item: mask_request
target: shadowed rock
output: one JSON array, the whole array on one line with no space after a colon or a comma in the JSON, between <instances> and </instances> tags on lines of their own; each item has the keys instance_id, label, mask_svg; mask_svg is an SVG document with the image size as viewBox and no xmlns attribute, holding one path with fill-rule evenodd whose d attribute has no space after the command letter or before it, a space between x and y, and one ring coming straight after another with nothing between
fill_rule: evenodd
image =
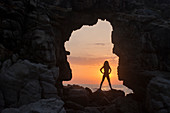
<instances>
[{"instance_id":1,"label":"shadowed rock","mask_svg":"<svg viewBox=\"0 0 170 113\"><path fill-rule=\"evenodd\" d=\"M109 21L114 29L112 33L111 39L114 46L113 52L119 57L118 75L119 79L123 81L123 84L132 89L138 99L146 106L147 100L149 100L148 112L153 112L157 113L170 111L169 110L169 104L164 104L168 107L163 106L163 109L159 110L153 110L157 104L167 103L166 98L169 99L169 90L163 91L165 95L159 97L165 98L156 102L152 102L152 97L147 95L159 95L148 92L152 89L155 91L162 86L162 81L164 87L168 87L170 82L164 82L170 74L170 24L169 20L170 16L170 0L47 0L49 1L41 0L1 0L0 3L0 69L0 90L3 94L4 102L6 107L18 106L18 101L22 104L36 101L40 99L39 95L41 94L41 98L47 98L51 96L53 97L57 92L54 84L57 80L57 85L58 89L62 87L62 81L71 80L72 76L71 70L67 58L68 52L65 50L64 43L69 40L72 32L80 28L84 25L92 25L96 24L97 20L100 19ZM69 92L80 95L79 96L82 100L84 105L87 105L89 101L88 92L81 89L75 89ZM53 68L59 68L57 77L53 77L54 70L50 70ZM102 99L108 104L112 97ZM153 82L155 77L161 77L160 81ZM20 94L23 98L30 97L31 99L25 99L21 103ZM21 61L20 63L15 57L16 53ZM79 97L69 95L74 100ZM33 63L31 65L24 60L28 60ZM36 89L34 90L22 91L28 89ZM47 91L47 87L51 87L49 91ZM38 63L43 64L43 66L38 65ZM40 92L40 88L45 89ZM78 104L81 101L76 100ZM42 87L41 81L43 81L43 85ZM48 75L48 78L44 73ZM24 95L23 92L27 92ZM52 92L51 90L56 90Z\"/></svg>"},{"instance_id":2,"label":"shadowed rock","mask_svg":"<svg viewBox=\"0 0 170 113\"><path fill-rule=\"evenodd\" d=\"M37 102L22 106L21 107L17 109L18 108L8 108L2 111L2 113L34 113L32 112L37 113L66 113L64 108L63 107L64 104L63 101L62 101L58 99L52 98L50 99L44 99L37 101Z\"/></svg>"},{"instance_id":3,"label":"shadowed rock","mask_svg":"<svg viewBox=\"0 0 170 113\"><path fill-rule=\"evenodd\" d=\"M1 99L0 104L0 113L1 111L2 110L4 109L5 102L4 104L4 98L2 92L0 90L0 101Z\"/></svg>"},{"instance_id":4,"label":"shadowed rock","mask_svg":"<svg viewBox=\"0 0 170 113\"><path fill-rule=\"evenodd\" d=\"M0 73L0 88L3 93L5 104L5 106L12 107L12 106L15 107L19 106L33 102L37 101L42 98L46 98L55 97L57 96L57 90L55 86L55 80L57 79L58 75L58 68L48 69L45 65L32 63L30 61L26 60L18 60L16 63L8 65L4 65L4 63ZM49 76L45 79L43 78L46 76ZM48 88L45 86L48 85Z\"/></svg>"},{"instance_id":5,"label":"shadowed rock","mask_svg":"<svg viewBox=\"0 0 170 113\"><path fill-rule=\"evenodd\" d=\"M78 85L67 85L69 86L64 86L64 98L66 111L68 111L68 113L74 113L72 112L80 113L78 112L91 113L100 113L103 111L110 113L114 109L118 112L119 110L117 109L122 109L121 107L121 103L124 106L128 109L128 106L125 106L128 103L130 105L133 106L134 102L138 103L136 101L130 98L129 99L129 100L127 99L127 103L126 103L124 103L124 99L126 102L125 94L123 91L119 90L115 90L115 89L108 91L96 90L98 91L93 92L88 88L84 88ZM110 108L113 104L116 107L114 108ZM133 109L131 108L129 108L129 111L133 111ZM133 101L131 102L133 103L129 103L128 102ZM82 95L86 95L87 96L82 96ZM139 109L135 107L137 110ZM137 107L139 106L137 105L136 105ZM121 111L124 112L123 110ZM89 93L90 92L92 93ZM121 102L118 102L119 101Z\"/></svg>"},{"instance_id":6,"label":"shadowed rock","mask_svg":"<svg viewBox=\"0 0 170 113\"><path fill-rule=\"evenodd\" d=\"M170 79L165 79L161 77L157 77L153 78L150 82L147 90L148 90L147 94L146 103L147 107L150 112L154 111L154 113L166 113L170 112L170 96L169 98L170 92L168 90L170 89ZM168 83L169 85L167 85Z\"/></svg>"},{"instance_id":7,"label":"shadowed rock","mask_svg":"<svg viewBox=\"0 0 170 113\"><path fill-rule=\"evenodd\" d=\"M82 87L77 85L72 85L74 86L69 85L65 87L64 88L64 100L69 100L77 103L81 105L85 106L89 104L89 99L90 101L89 96L90 96L89 92Z\"/></svg>"}]
</instances>

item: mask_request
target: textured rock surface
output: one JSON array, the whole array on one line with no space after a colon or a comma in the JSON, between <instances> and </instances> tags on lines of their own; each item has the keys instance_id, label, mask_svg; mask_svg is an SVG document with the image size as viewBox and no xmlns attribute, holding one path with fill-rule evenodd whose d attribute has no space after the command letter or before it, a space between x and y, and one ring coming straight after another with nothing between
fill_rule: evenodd
<instances>
[{"instance_id":1,"label":"textured rock surface","mask_svg":"<svg viewBox=\"0 0 170 113\"><path fill-rule=\"evenodd\" d=\"M128 96L124 97L121 97L117 98L108 106L104 108L103 112L106 113L146 113L146 111L142 111L145 109L141 108L140 107L140 103L136 101L132 98Z\"/></svg>"},{"instance_id":2,"label":"textured rock surface","mask_svg":"<svg viewBox=\"0 0 170 113\"><path fill-rule=\"evenodd\" d=\"M110 104L113 100L119 97L124 97L125 95L126 94L122 91L113 89L113 90L108 91L104 91L98 90L91 95L91 102L89 103L96 105L100 105L98 106L102 105L106 105Z\"/></svg>"},{"instance_id":3,"label":"textured rock surface","mask_svg":"<svg viewBox=\"0 0 170 113\"><path fill-rule=\"evenodd\" d=\"M59 75L58 74L58 68L48 69L45 65L33 63L27 60L18 60L16 63L12 64L9 61L11 60L7 60L3 66L1 70L0 77L0 88L4 96L5 106L10 107L15 107L33 102L37 101L42 98L44 98L56 97L57 93L57 90L55 86L55 83ZM46 88L45 84L48 84L48 88ZM47 95L50 94L48 97L45 95ZM43 77L48 76L45 78Z\"/></svg>"},{"instance_id":4,"label":"textured rock surface","mask_svg":"<svg viewBox=\"0 0 170 113\"><path fill-rule=\"evenodd\" d=\"M61 89L63 80L70 80L72 77L71 70L67 61L67 55L69 54L64 47L64 43L69 40L72 31L80 28L84 25L94 25L98 19L106 20L110 22L114 29L112 33L112 42L114 46L113 52L119 56L119 60L118 75L120 80L123 80L124 85L132 89L133 91L139 99L145 100L148 90L148 84L150 84L150 80L155 77L160 76L165 80L170 74L170 20L169 22L170 14L170 0L91 0L51 0L47 1L43 0L0 0L0 7L0 65L1 71L0 78L1 76L0 89L4 96L5 106L16 106L20 103L27 103L27 100L23 99L25 102L19 102L20 94L21 93L23 88L27 89L29 88L36 89L34 93L28 92L21 97L26 99L26 94L35 95L28 100L38 100L40 93L43 98L50 97L46 87L51 85L47 83L57 82L57 87ZM47 73L38 70L34 73L29 73L32 68L23 64L18 64L18 59L22 59L21 62L26 59L36 64L40 63L46 65L46 70L48 75L51 76L49 70L54 67L59 67L59 74L58 78L52 79L49 78L42 86L41 81L38 86L39 78L43 80L49 77L43 74ZM168 87L169 84L165 82L164 86ZM29 74L32 78L26 78ZM24 76L17 74L21 72ZM52 87L49 89L52 90L56 88ZM17 66L15 69L13 65ZM58 93L55 91L51 93ZM31 82L28 80L34 80ZM168 89L166 93L169 93Z\"/></svg>"},{"instance_id":5,"label":"textured rock surface","mask_svg":"<svg viewBox=\"0 0 170 113\"><path fill-rule=\"evenodd\" d=\"M67 85L69 86L64 87L64 95L63 93L64 97L64 100L68 101L66 100L72 101L79 104L83 106L87 106L85 105L89 104L90 98L90 96L89 92L82 87L77 85L72 85L74 86L70 85Z\"/></svg>"},{"instance_id":6,"label":"textured rock surface","mask_svg":"<svg viewBox=\"0 0 170 113\"><path fill-rule=\"evenodd\" d=\"M150 112L157 113L169 113L170 111L170 96L169 98L170 92L168 91L170 88L170 78L169 80L161 77L156 77L152 79L149 84L147 90L147 96L146 100L147 104L146 102L147 108L148 108Z\"/></svg>"},{"instance_id":7,"label":"textured rock surface","mask_svg":"<svg viewBox=\"0 0 170 113\"><path fill-rule=\"evenodd\" d=\"M81 106L101 106L110 104L112 101L119 97L124 97L125 95L126 94L122 91L113 89L113 90L108 91L104 91L98 90L94 92L90 91L91 90L78 85L67 85L69 86L64 86L63 95L63 99L66 103L66 107L70 108L68 107L72 106L78 108L76 109L80 109L82 108ZM80 106L77 105L77 104L82 105Z\"/></svg>"},{"instance_id":8,"label":"textured rock surface","mask_svg":"<svg viewBox=\"0 0 170 113\"><path fill-rule=\"evenodd\" d=\"M117 111L124 113L139 113L143 111L139 108L139 103L131 98L125 97L121 98L119 98L116 100L114 102L117 109Z\"/></svg>"},{"instance_id":9,"label":"textured rock surface","mask_svg":"<svg viewBox=\"0 0 170 113\"><path fill-rule=\"evenodd\" d=\"M145 109L140 105L142 105L141 102L134 99L134 94L128 94L126 97L123 91L112 89L114 90L106 91L98 90L87 95L88 97L88 104L86 103L87 99L87 97L83 96L82 97L82 93L77 93L80 92L79 90L86 92L87 90L88 89L77 85L70 85L63 88L67 91L68 91L67 94L65 92L64 95L63 100L65 101L65 105L64 106L66 110L67 113L146 113ZM75 89L78 89L78 92L74 93L73 92L69 90L74 90L75 92ZM71 95L77 98L69 98L69 95ZM84 102L79 102L82 101ZM87 104L84 104L85 103Z\"/></svg>"},{"instance_id":10,"label":"textured rock surface","mask_svg":"<svg viewBox=\"0 0 170 113\"><path fill-rule=\"evenodd\" d=\"M2 113L66 113L64 107L63 109L64 102L61 100L53 98L49 99L42 99L38 101L37 102L22 106L21 107L17 109L18 108L8 108L2 111Z\"/></svg>"},{"instance_id":11,"label":"textured rock surface","mask_svg":"<svg viewBox=\"0 0 170 113\"><path fill-rule=\"evenodd\" d=\"M3 111L5 103L4 102L4 98L2 92L0 90L0 113L2 109Z\"/></svg>"}]
</instances>

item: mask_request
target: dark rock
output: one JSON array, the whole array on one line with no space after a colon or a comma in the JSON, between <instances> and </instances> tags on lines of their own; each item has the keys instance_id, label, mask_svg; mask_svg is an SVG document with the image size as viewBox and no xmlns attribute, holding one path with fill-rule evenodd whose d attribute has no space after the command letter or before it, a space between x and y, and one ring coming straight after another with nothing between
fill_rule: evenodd
<instances>
[{"instance_id":1,"label":"dark rock","mask_svg":"<svg viewBox=\"0 0 170 113\"><path fill-rule=\"evenodd\" d=\"M71 86L67 85L69 86L65 86L64 90L66 91L63 91L67 93L64 93L65 99L68 100L75 102L81 105L86 106L89 102L90 98L89 100L89 92L82 87L77 85L72 85L74 86L69 85Z\"/></svg>"},{"instance_id":2,"label":"dark rock","mask_svg":"<svg viewBox=\"0 0 170 113\"><path fill-rule=\"evenodd\" d=\"M12 62L9 58L8 60L4 61L2 65L1 72L5 72L12 64Z\"/></svg>"},{"instance_id":3,"label":"dark rock","mask_svg":"<svg viewBox=\"0 0 170 113\"><path fill-rule=\"evenodd\" d=\"M75 112L76 113L99 113L104 111L104 112L108 113L112 111L116 111L118 113L117 111L116 104L113 104L114 102L121 97L125 97L125 93L123 91L112 89L114 90L106 91L98 90L95 92L91 92L91 89L87 88L88 87L84 88L82 86L76 85L67 85L69 86L64 86L64 98L63 98L65 102L65 107L67 110L67 112L71 113ZM113 108L112 104L113 105L115 106ZM127 97L131 97L130 95ZM108 106L110 107L107 107Z\"/></svg>"},{"instance_id":4,"label":"dark rock","mask_svg":"<svg viewBox=\"0 0 170 113\"><path fill-rule=\"evenodd\" d=\"M5 107L4 98L2 92L0 90L0 113L4 108Z\"/></svg>"},{"instance_id":5,"label":"dark rock","mask_svg":"<svg viewBox=\"0 0 170 113\"><path fill-rule=\"evenodd\" d=\"M58 95L57 89L54 84L53 84L46 82L43 81L40 83L42 87L42 90L43 98L47 98L58 97L57 93Z\"/></svg>"},{"instance_id":6,"label":"dark rock","mask_svg":"<svg viewBox=\"0 0 170 113\"><path fill-rule=\"evenodd\" d=\"M96 0L92 0L82 1L76 0L72 0L72 3L71 1L73 8L73 10L82 10L90 8L93 6L94 6L94 5L96 2ZM88 5L83 5L86 4Z\"/></svg>"},{"instance_id":7,"label":"dark rock","mask_svg":"<svg viewBox=\"0 0 170 113\"><path fill-rule=\"evenodd\" d=\"M54 67L49 70L51 71L45 71L45 72L40 74L40 81L43 81L54 84L54 86L59 76L59 68L58 67Z\"/></svg>"},{"instance_id":8,"label":"dark rock","mask_svg":"<svg viewBox=\"0 0 170 113\"><path fill-rule=\"evenodd\" d=\"M170 96L169 98L170 92L169 93L170 84L170 80L166 79L162 77L156 77L152 79L149 84L147 88L146 106L146 108L147 108L149 112L160 113L164 113L162 112L166 113L170 112Z\"/></svg>"},{"instance_id":9,"label":"dark rock","mask_svg":"<svg viewBox=\"0 0 170 113\"><path fill-rule=\"evenodd\" d=\"M39 58L39 59L38 63L39 62L45 61L45 63L51 66L54 66L56 62L55 51L54 42L53 44L54 40L54 37L49 36L45 31L41 30L33 30L35 31L30 31L27 35L26 33L25 39L28 40L29 40L31 36L34 39L30 42L31 44L31 46L30 46L32 49L33 50L32 53L29 53L31 54L29 55L34 54L37 56L33 56L31 57L36 59ZM28 59L32 58L27 56L25 56L29 58ZM43 48L43 52L42 50Z\"/></svg>"},{"instance_id":10,"label":"dark rock","mask_svg":"<svg viewBox=\"0 0 170 113\"><path fill-rule=\"evenodd\" d=\"M114 104L111 105L107 107L102 111L105 113L119 113L117 107L116 109L116 105Z\"/></svg>"},{"instance_id":11,"label":"dark rock","mask_svg":"<svg viewBox=\"0 0 170 113\"><path fill-rule=\"evenodd\" d=\"M66 109L66 113L76 113L76 110L70 109Z\"/></svg>"},{"instance_id":12,"label":"dark rock","mask_svg":"<svg viewBox=\"0 0 170 113\"><path fill-rule=\"evenodd\" d=\"M11 61L10 60L6 61L5 61L0 74L0 88L2 91L4 95L4 99L6 106L10 107L11 106L18 106L26 104L37 101L37 100L41 99L43 94L53 94L54 96L54 91L56 96L56 90L55 86L54 81L58 74L58 69L56 68L51 69L53 70L48 69L45 65L32 63L30 61L26 60L22 61L22 60L15 63L16 64L11 65L11 63L7 63ZM50 75L51 78L53 82L48 82L49 85L48 85L50 89L46 88L41 85L41 82L40 75L43 75L43 77ZM51 88L52 86L55 90L50 90ZM54 69L56 69L56 73L53 72L55 72ZM48 95L48 99L50 96L51 95ZM44 91L41 90L44 88ZM48 78L50 77L45 77Z\"/></svg>"},{"instance_id":13,"label":"dark rock","mask_svg":"<svg viewBox=\"0 0 170 113\"><path fill-rule=\"evenodd\" d=\"M81 110L85 109L84 108L83 106L74 102L70 101L66 101L64 107L68 109Z\"/></svg>"},{"instance_id":14,"label":"dark rock","mask_svg":"<svg viewBox=\"0 0 170 113\"><path fill-rule=\"evenodd\" d=\"M104 91L98 90L92 94L91 98L91 102L94 103L96 103L98 105L107 105L111 103L111 101L119 97L124 97L125 95L126 94L122 91L113 89L113 90L108 91Z\"/></svg>"},{"instance_id":15,"label":"dark rock","mask_svg":"<svg viewBox=\"0 0 170 113\"><path fill-rule=\"evenodd\" d=\"M101 113L97 107L86 107L84 111L86 112L84 113Z\"/></svg>"},{"instance_id":16,"label":"dark rock","mask_svg":"<svg viewBox=\"0 0 170 113\"><path fill-rule=\"evenodd\" d=\"M90 88L86 87L85 90L89 92L90 96L92 94L92 90Z\"/></svg>"},{"instance_id":17,"label":"dark rock","mask_svg":"<svg viewBox=\"0 0 170 113\"><path fill-rule=\"evenodd\" d=\"M62 81L66 81L71 80L72 76L71 70L67 58L68 53L65 49L64 44L69 38L72 32L80 28L84 25L92 25L96 24L97 20L100 19L109 21L114 29L111 39L114 46L113 52L119 57L118 75L119 79L123 81L124 85L132 89L136 96L143 101L147 94L150 81L153 78L157 76L167 76L163 79L168 79L170 68L170 28L169 16L170 8L170 0L83 0L42 0L38 1L32 0L0 0L0 7L0 62L2 62L0 76L0 88L4 96L5 106L15 106L18 100L18 94L24 85L33 80L40 80L53 84L57 81L58 87L62 87ZM46 75L38 76L47 72L53 67L59 67L59 74L57 73L57 77L46 77ZM15 64L15 58L11 58L13 54L18 54L21 62L27 59L37 66L27 66L17 61ZM74 89L72 92L78 95L81 92L86 94L81 94L82 99L87 105L88 101L87 91ZM103 101L107 102L112 97L107 98L104 96ZM39 69L38 63L46 65ZM168 107L159 111L161 112L168 111ZM165 102L161 99L161 103ZM53 74L53 71L48 72ZM167 90L165 94L169 93ZM73 99L78 98L74 96Z\"/></svg>"},{"instance_id":18,"label":"dark rock","mask_svg":"<svg viewBox=\"0 0 170 113\"><path fill-rule=\"evenodd\" d=\"M133 99L128 97L120 97L116 99L113 103L114 103L116 108L118 112L125 113L140 113L141 111L139 108L139 103Z\"/></svg>"},{"instance_id":19,"label":"dark rock","mask_svg":"<svg viewBox=\"0 0 170 113\"><path fill-rule=\"evenodd\" d=\"M8 108L2 111L2 113L30 113L34 112L35 113L66 113L64 108L63 107L64 104L62 100L57 99L53 98L49 98L51 99L42 99L38 101L37 102L22 106L21 107L17 109L18 108Z\"/></svg>"},{"instance_id":20,"label":"dark rock","mask_svg":"<svg viewBox=\"0 0 170 113\"><path fill-rule=\"evenodd\" d=\"M37 101L41 99L41 88L38 80L34 80L27 82L23 88L19 90L21 91L20 92L18 96L20 96L18 102L19 106L31 103Z\"/></svg>"},{"instance_id":21,"label":"dark rock","mask_svg":"<svg viewBox=\"0 0 170 113\"><path fill-rule=\"evenodd\" d=\"M103 91L105 95L109 100L113 100L119 97L124 97L125 95L125 93L123 91L114 89L113 90L105 91Z\"/></svg>"},{"instance_id":22,"label":"dark rock","mask_svg":"<svg viewBox=\"0 0 170 113\"><path fill-rule=\"evenodd\" d=\"M91 98L91 102L95 105L107 105L111 103L109 99L108 101L108 99L105 95L103 91L99 90L98 90L92 94Z\"/></svg>"},{"instance_id":23,"label":"dark rock","mask_svg":"<svg viewBox=\"0 0 170 113\"><path fill-rule=\"evenodd\" d=\"M0 45L0 61L4 61L8 59L12 54L12 52L7 49L1 44Z\"/></svg>"},{"instance_id":24,"label":"dark rock","mask_svg":"<svg viewBox=\"0 0 170 113\"><path fill-rule=\"evenodd\" d=\"M19 55L17 54L13 54L12 57L12 62L15 62L13 63L17 62L17 61L19 57Z\"/></svg>"}]
</instances>

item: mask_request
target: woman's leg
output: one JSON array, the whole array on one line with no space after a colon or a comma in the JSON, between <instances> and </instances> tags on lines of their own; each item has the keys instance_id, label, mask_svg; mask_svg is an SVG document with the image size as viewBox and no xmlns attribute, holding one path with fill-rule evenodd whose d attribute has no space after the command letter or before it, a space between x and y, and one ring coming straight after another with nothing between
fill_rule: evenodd
<instances>
[{"instance_id":1,"label":"woman's leg","mask_svg":"<svg viewBox=\"0 0 170 113\"><path fill-rule=\"evenodd\" d=\"M101 89L103 83L105 78L104 74L101 82L99 90L100 89Z\"/></svg>"},{"instance_id":2,"label":"woman's leg","mask_svg":"<svg viewBox=\"0 0 170 113\"><path fill-rule=\"evenodd\" d=\"M111 81L110 83L110 77L108 75L107 78L109 85L112 91Z\"/></svg>"}]
</instances>

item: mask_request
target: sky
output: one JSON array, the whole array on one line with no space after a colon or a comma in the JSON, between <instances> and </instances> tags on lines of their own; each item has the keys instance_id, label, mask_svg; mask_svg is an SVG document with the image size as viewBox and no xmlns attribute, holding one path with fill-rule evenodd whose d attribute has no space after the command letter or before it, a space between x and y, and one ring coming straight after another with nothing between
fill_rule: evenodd
<instances>
[{"instance_id":1,"label":"sky","mask_svg":"<svg viewBox=\"0 0 170 113\"><path fill-rule=\"evenodd\" d=\"M111 33L113 29L109 22L100 20L98 20L97 24L92 26L85 25L81 28L79 30L73 31L69 41L66 42L65 45L67 51L71 51L69 56L67 56L72 70L72 73L73 77L71 81L67 82L64 83L69 84L100 84L100 83L102 79L102 74L100 73L100 69L103 65L105 60L108 60L111 68L112 68L112 71L110 75L111 82L113 85L118 84L123 84L121 83L123 82L118 80L117 71L118 58L114 53L113 55L112 50L114 45L111 42ZM104 85L108 85L107 79L105 79L104 84Z\"/></svg>"}]
</instances>

